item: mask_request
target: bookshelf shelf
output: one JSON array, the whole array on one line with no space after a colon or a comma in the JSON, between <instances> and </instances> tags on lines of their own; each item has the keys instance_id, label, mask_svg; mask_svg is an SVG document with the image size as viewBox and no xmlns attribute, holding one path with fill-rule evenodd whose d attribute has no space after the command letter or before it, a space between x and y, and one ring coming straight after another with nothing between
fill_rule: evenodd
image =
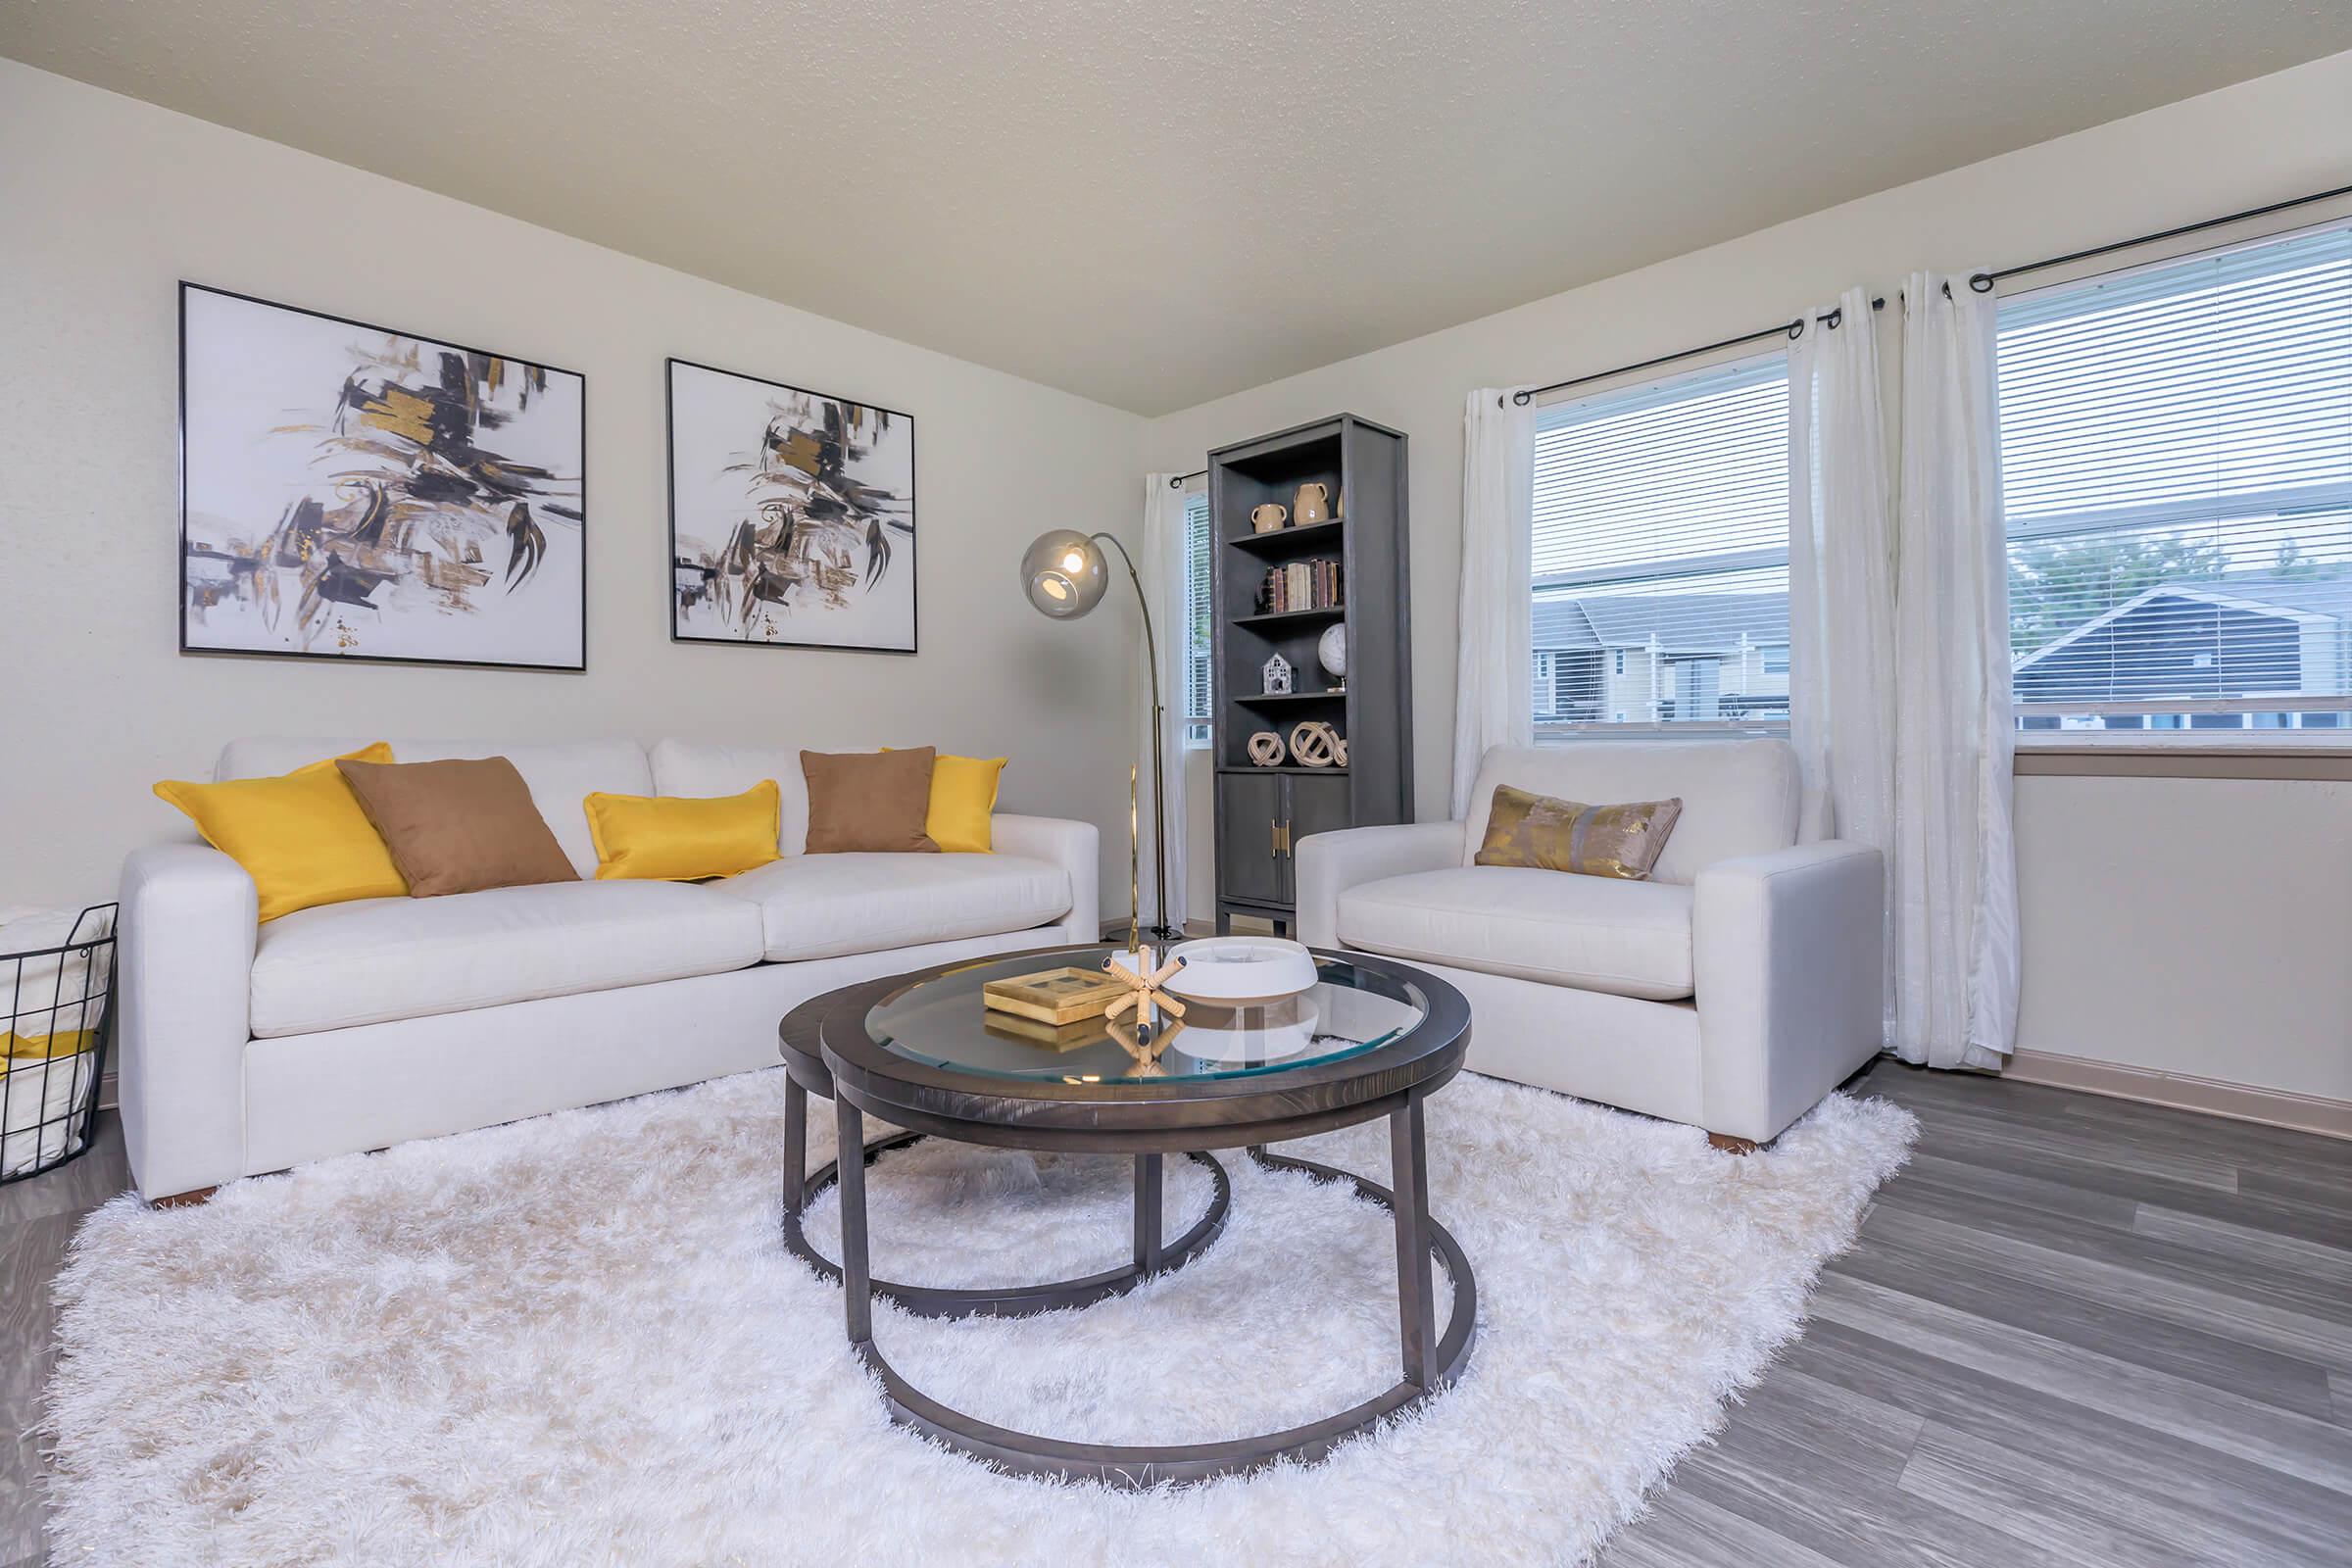
<instances>
[{"instance_id":1,"label":"bookshelf shelf","mask_svg":"<svg viewBox=\"0 0 2352 1568\"><path fill-rule=\"evenodd\" d=\"M1291 526L1261 534L1250 532L1225 539L1230 547L1263 555L1282 554L1301 545L1329 548L1344 541L1347 519L1337 518L1323 523Z\"/></svg>"},{"instance_id":2,"label":"bookshelf shelf","mask_svg":"<svg viewBox=\"0 0 2352 1568\"><path fill-rule=\"evenodd\" d=\"M1234 624L1246 626L1311 620L1329 621L1345 618L1347 606L1337 605L1299 610L1237 616L1232 619Z\"/></svg>"},{"instance_id":3,"label":"bookshelf shelf","mask_svg":"<svg viewBox=\"0 0 2352 1568\"><path fill-rule=\"evenodd\" d=\"M1348 769L1343 766L1310 767L1298 764L1285 764L1267 767L1251 765L1217 768L1218 773L1233 775L1288 775L1329 777L1348 777Z\"/></svg>"}]
</instances>

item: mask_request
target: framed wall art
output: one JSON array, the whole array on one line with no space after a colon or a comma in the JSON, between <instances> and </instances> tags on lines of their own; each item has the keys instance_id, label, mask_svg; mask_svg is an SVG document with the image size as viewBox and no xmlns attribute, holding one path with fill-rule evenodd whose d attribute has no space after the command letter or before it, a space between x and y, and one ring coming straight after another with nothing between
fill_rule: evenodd
<instances>
[{"instance_id":1,"label":"framed wall art","mask_svg":"<svg viewBox=\"0 0 2352 1568\"><path fill-rule=\"evenodd\" d=\"M585 669L584 376L541 364L185 282L180 285L181 366L180 648L184 651L579 670Z\"/></svg>"},{"instance_id":2,"label":"framed wall art","mask_svg":"<svg viewBox=\"0 0 2352 1568\"><path fill-rule=\"evenodd\" d=\"M671 633L677 641L755 644L912 654L917 645L914 421L902 413L674 359L668 361Z\"/></svg>"}]
</instances>

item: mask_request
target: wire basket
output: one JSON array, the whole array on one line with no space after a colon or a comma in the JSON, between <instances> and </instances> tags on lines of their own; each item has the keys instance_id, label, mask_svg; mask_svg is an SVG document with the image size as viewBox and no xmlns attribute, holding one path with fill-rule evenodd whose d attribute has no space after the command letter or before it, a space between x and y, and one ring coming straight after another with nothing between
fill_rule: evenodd
<instances>
[{"instance_id":1,"label":"wire basket","mask_svg":"<svg viewBox=\"0 0 2352 1568\"><path fill-rule=\"evenodd\" d=\"M107 1052L113 1032L117 905L107 904L83 909L58 944L0 953L0 1045L6 1049L4 1077L0 1077L0 1186L36 1176L70 1161L90 1148Z\"/></svg>"}]
</instances>

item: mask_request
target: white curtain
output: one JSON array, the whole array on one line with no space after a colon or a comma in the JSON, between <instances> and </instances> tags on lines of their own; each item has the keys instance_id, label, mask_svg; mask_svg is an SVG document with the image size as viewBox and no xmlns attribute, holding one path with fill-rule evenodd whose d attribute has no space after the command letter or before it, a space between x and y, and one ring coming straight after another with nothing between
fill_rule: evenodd
<instances>
[{"instance_id":1,"label":"white curtain","mask_svg":"<svg viewBox=\"0 0 2352 1568\"><path fill-rule=\"evenodd\" d=\"M1156 646L1167 833L1165 848L1167 920L1180 931L1185 924L1185 674L1188 628L1185 518L1186 495L1169 473L1147 474L1142 551L1136 563L1149 606ZM1158 907L1154 846L1155 826L1152 691L1145 646L1139 646L1137 660L1139 673L1138 806L1142 922L1151 924Z\"/></svg>"},{"instance_id":2,"label":"white curtain","mask_svg":"<svg viewBox=\"0 0 2352 1568\"><path fill-rule=\"evenodd\" d=\"M1790 598L1790 725L1807 786L1828 798L1836 837L1879 848L1892 864L1894 807L1894 549L1874 312L1866 290L1849 289L1794 341L1789 357Z\"/></svg>"},{"instance_id":3,"label":"white curtain","mask_svg":"<svg viewBox=\"0 0 2352 1568\"><path fill-rule=\"evenodd\" d=\"M1936 1067L1997 1067L2014 1046L2020 969L2011 796L2012 731L2009 625L1998 459L1993 301L1970 289L1965 276L1920 273L1906 282L1895 645L1896 772L1893 872L1894 1047L1903 1059Z\"/></svg>"},{"instance_id":4,"label":"white curtain","mask_svg":"<svg viewBox=\"0 0 2352 1568\"><path fill-rule=\"evenodd\" d=\"M1531 564L1534 407L1514 402L1511 388L1487 388L1470 392L1465 413L1461 568L1458 613L1459 646L1450 815L1466 817L1481 758L1492 745L1532 745L1532 636Z\"/></svg>"}]
</instances>

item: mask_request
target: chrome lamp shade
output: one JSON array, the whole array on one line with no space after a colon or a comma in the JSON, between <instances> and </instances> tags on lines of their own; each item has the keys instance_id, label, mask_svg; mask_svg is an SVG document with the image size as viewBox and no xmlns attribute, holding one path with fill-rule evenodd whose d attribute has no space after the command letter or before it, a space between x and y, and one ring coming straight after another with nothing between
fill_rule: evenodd
<instances>
[{"instance_id":1,"label":"chrome lamp shade","mask_svg":"<svg viewBox=\"0 0 2352 1568\"><path fill-rule=\"evenodd\" d=\"M1088 535L1068 529L1054 529L1042 534L1025 550L1021 565L1022 586L1029 601L1040 612L1056 619L1073 619L1086 615L1103 600L1109 580L1107 563L1101 547Z\"/></svg>"}]
</instances>

